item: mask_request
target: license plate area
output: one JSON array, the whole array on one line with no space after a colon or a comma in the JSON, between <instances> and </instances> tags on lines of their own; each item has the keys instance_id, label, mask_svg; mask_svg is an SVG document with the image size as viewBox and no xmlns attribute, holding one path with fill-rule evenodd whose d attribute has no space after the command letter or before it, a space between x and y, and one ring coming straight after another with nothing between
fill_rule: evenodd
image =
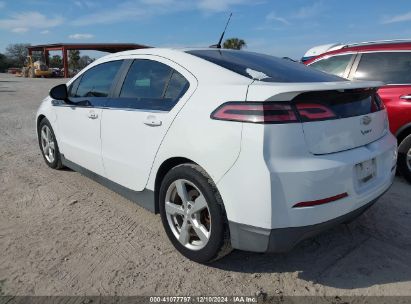
<instances>
[{"instance_id":1,"label":"license plate area","mask_svg":"<svg viewBox=\"0 0 411 304\"><path fill-rule=\"evenodd\" d=\"M367 184L373 180L376 176L377 171L376 160L374 157L373 159L362 162L355 165L355 167L358 183L360 187Z\"/></svg>"}]
</instances>

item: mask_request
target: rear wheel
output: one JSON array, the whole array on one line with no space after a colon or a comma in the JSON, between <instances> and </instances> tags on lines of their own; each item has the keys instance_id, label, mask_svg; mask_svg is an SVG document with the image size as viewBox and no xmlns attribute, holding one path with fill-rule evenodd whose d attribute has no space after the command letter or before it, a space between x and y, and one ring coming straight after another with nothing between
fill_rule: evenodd
<instances>
[{"instance_id":1,"label":"rear wheel","mask_svg":"<svg viewBox=\"0 0 411 304\"><path fill-rule=\"evenodd\" d=\"M43 157L45 161L48 166L54 169L60 169L64 166L62 166L61 158L57 142L52 128L49 122L46 118L43 118L39 125L38 132L38 136L39 144Z\"/></svg>"},{"instance_id":2,"label":"rear wheel","mask_svg":"<svg viewBox=\"0 0 411 304\"><path fill-rule=\"evenodd\" d=\"M211 179L203 169L197 165L191 164L184 164L171 169L164 178L160 188L159 198L160 200L160 212L163 225L167 235L174 246L178 251L186 257L194 261L202 263L210 262L222 257L231 251L228 227L224 207L220 194Z\"/></svg>"},{"instance_id":3,"label":"rear wheel","mask_svg":"<svg viewBox=\"0 0 411 304\"><path fill-rule=\"evenodd\" d=\"M398 169L401 174L407 181L411 183L411 135L410 133L400 144L398 150Z\"/></svg>"}]
</instances>

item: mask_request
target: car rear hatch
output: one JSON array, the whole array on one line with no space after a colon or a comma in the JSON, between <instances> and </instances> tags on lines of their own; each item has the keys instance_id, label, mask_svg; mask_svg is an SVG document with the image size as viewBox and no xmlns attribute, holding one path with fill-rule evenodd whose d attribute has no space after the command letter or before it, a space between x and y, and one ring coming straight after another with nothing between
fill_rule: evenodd
<instances>
[{"instance_id":1,"label":"car rear hatch","mask_svg":"<svg viewBox=\"0 0 411 304\"><path fill-rule=\"evenodd\" d=\"M287 84L255 82L249 86L247 101L265 101L269 103L290 103L298 119L302 126L306 143L310 152L314 154L327 154L347 150L366 145L381 138L385 133L388 127L387 117L382 103L376 91L382 83L376 82L347 82Z\"/></svg>"}]
</instances>

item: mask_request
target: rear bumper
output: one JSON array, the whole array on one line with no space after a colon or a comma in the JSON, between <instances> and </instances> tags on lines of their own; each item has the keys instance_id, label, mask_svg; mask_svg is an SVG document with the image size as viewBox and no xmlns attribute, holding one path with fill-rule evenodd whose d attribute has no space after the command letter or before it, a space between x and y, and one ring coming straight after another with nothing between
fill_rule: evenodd
<instances>
[{"instance_id":1,"label":"rear bumper","mask_svg":"<svg viewBox=\"0 0 411 304\"><path fill-rule=\"evenodd\" d=\"M337 225L350 221L358 217L378 200L378 198L349 213L325 222L313 225L296 227L269 229L260 228L229 221L229 226L230 230L232 247L237 249L254 252L277 252L277 253L290 251L292 248L300 242L316 235Z\"/></svg>"}]
</instances>

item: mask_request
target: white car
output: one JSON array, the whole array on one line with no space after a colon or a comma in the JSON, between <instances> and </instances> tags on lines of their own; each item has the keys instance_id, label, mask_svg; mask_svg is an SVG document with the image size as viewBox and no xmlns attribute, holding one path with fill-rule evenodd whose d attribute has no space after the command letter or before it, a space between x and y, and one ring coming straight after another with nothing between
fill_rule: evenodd
<instances>
[{"instance_id":1,"label":"white car","mask_svg":"<svg viewBox=\"0 0 411 304\"><path fill-rule=\"evenodd\" d=\"M153 212L160 213L165 230L174 247L185 256L197 262L208 262L223 256L233 248L257 252L283 252L289 250L300 241L334 225L352 220L375 202L392 185L396 163L396 140L388 130L387 114L376 92L380 82L351 82L287 60L251 52L215 49L159 49L153 48L112 54L95 61L66 84L55 86L37 112L37 130L40 147L47 165L57 169L66 166L92 178Z\"/></svg>"}]
</instances>

